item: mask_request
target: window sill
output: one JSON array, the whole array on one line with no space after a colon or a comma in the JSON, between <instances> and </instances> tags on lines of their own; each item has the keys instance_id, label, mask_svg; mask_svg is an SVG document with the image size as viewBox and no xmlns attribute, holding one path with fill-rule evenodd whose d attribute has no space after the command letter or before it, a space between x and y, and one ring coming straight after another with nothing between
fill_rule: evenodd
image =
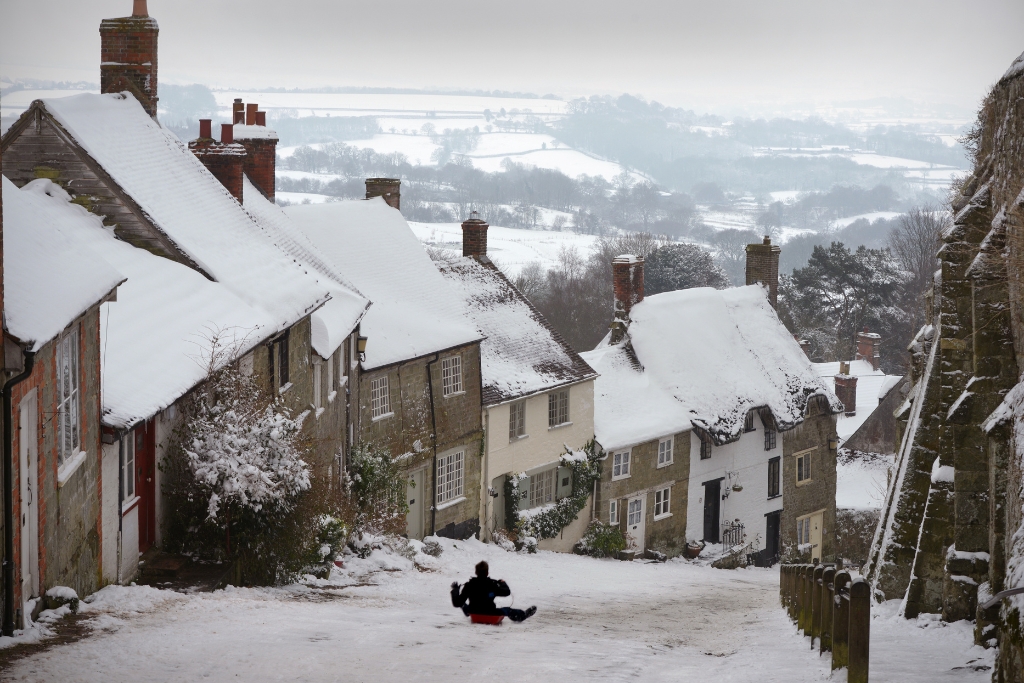
<instances>
[{"instance_id":1,"label":"window sill","mask_svg":"<svg viewBox=\"0 0 1024 683\"><path fill-rule=\"evenodd\" d=\"M573 422L569 421L564 423L549 426L549 431L563 428L572 426Z\"/></svg>"},{"instance_id":2,"label":"window sill","mask_svg":"<svg viewBox=\"0 0 1024 683\"><path fill-rule=\"evenodd\" d=\"M461 503L466 501L466 496L460 496L460 497L447 501L436 506L435 510L438 511L443 510Z\"/></svg>"},{"instance_id":3,"label":"window sill","mask_svg":"<svg viewBox=\"0 0 1024 683\"><path fill-rule=\"evenodd\" d=\"M618 481L627 479L631 478L631 474L626 474L628 475L622 475L617 477L613 475L611 479L611 481Z\"/></svg>"},{"instance_id":4,"label":"window sill","mask_svg":"<svg viewBox=\"0 0 1024 683\"><path fill-rule=\"evenodd\" d=\"M525 434L514 437L510 437L509 443L515 443L519 441L521 441L528 438L529 436L528 434Z\"/></svg>"},{"instance_id":5,"label":"window sill","mask_svg":"<svg viewBox=\"0 0 1024 683\"><path fill-rule=\"evenodd\" d=\"M394 415L393 411L378 416L372 417L370 421L374 422L388 418Z\"/></svg>"},{"instance_id":6,"label":"window sill","mask_svg":"<svg viewBox=\"0 0 1024 683\"><path fill-rule=\"evenodd\" d=\"M664 468L670 466L674 464L674 461L669 461L657 465L656 468L659 469Z\"/></svg>"},{"instance_id":7,"label":"window sill","mask_svg":"<svg viewBox=\"0 0 1024 683\"><path fill-rule=\"evenodd\" d=\"M328 396L328 403L333 403L333 402L337 396L338 392L336 391L332 391Z\"/></svg>"},{"instance_id":8,"label":"window sill","mask_svg":"<svg viewBox=\"0 0 1024 683\"><path fill-rule=\"evenodd\" d=\"M141 499L138 495L137 495L132 498L128 500L123 503L121 512L122 516L123 516L129 512L135 507L137 506Z\"/></svg>"},{"instance_id":9,"label":"window sill","mask_svg":"<svg viewBox=\"0 0 1024 683\"><path fill-rule=\"evenodd\" d=\"M282 395L291 389L293 385L290 381L284 385L280 387L279 387L278 391L279 395Z\"/></svg>"},{"instance_id":10,"label":"window sill","mask_svg":"<svg viewBox=\"0 0 1024 683\"><path fill-rule=\"evenodd\" d=\"M769 501L777 499L782 497L782 494L775 494L777 495L770 496L766 499Z\"/></svg>"},{"instance_id":11,"label":"window sill","mask_svg":"<svg viewBox=\"0 0 1024 683\"><path fill-rule=\"evenodd\" d=\"M659 521L664 519L671 518L674 514L670 512L671 513L666 513L661 515L657 515L653 517L653 521Z\"/></svg>"},{"instance_id":12,"label":"window sill","mask_svg":"<svg viewBox=\"0 0 1024 683\"><path fill-rule=\"evenodd\" d=\"M442 395L445 399L449 398L465 395L466 392L464 390Z\"/></svg>"},{"instance_id":13,"label":"window sill","mask_svg":"<svg viewBox=\"0 0 1024 683\"><path fill-rule=\"evenodd\" d=\"M57 476L58 484L58 488L63 487L71 477L81 466L85 462L87 455L86 451L81 451L76 455L64 463L58 470Z\"/></svg>"},{"instance_id":14,"label":"window sill","mask_svg":"<svg viewBox=\"0 0 1024 683\"><path fill-rule=\"evenodd\" d=\"M796 482L796 486L799 487L807 485L812 483L814 479L807 479L803 480L799 480Z\"/></svg>"}]
</instances>

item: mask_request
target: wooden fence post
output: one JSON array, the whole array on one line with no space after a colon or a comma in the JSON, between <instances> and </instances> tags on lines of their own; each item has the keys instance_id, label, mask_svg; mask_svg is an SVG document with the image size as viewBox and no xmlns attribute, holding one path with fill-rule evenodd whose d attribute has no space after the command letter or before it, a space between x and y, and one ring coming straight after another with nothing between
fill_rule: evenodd
<instances>
[{"instance_id":1,"label":"wooden fence post","mask_svg":"<svg viewBox=\"0 0 1024 683\"><path fill-rule=\"evenodd\" d=\"M848 683L868 683L870 629L870 584L862 577L858 577L850 584L849 646Z\"/></svg>"},{"instance_id":2,"label":"wooden fence post","mask_svg":"<svg viewBox=\"0 0 1024 683\"><path fill-rule=\"evenodd\" d=\"M821 603L821 628L819 632L819 654L832 650L832 616L834 605L834 580L836 572L835 567L829 566L822 572Z\"/></svg>"},{"instance_id":3,"label":"wooden fence post","mask_svg":"<svg viewBox=\"0 0 1024 683\"><path fill-rule=\"evenodd\" d=\"M849 600L849 586L851 577L848 571L843 570L836 573L834 581L834 593L832 639L832 670L848 666L849 658L848 638L850 605Z\"/></svg>"},{"instance_id":4,"label":"wooden fence post","mask_svg":"<svg viewBox=\"0 0 1024 683\"><path fill-rule=\"evenodd\" d=\"M798 629L806 633L809 611L809 594L807 590L808 584L808 573L809 565L803 564L799 566L798 604Z\"/></svg>"},{"instance_id":5,"label":"wooden fence post","mask_svg":"<svg viewBox=\"0 0 1024 683\"><path fill-rule=\"evenodd\" d=\"M824 565L815 565L812 575L811 586L811 619L810 628L811 646L812 650L814 646L814 638L820 637L822 608L821 601L822 595L821 588Z\"/></svg>"}]
</instances>

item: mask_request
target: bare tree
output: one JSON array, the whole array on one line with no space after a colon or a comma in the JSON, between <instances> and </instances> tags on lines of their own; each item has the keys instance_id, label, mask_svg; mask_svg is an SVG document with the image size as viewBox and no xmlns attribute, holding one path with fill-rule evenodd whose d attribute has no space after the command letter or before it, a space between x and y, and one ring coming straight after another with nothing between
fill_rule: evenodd
<instances>
[{"instance_id":1,"label":"bare tree","mask_svg":"<svg viewBox=\"0 0 1024 683\"><path fill-rule=\"evenodd\" d=\"M888 245L899 265L909 276L905 289L909 297L916 301L920 299L930 286L938 264L937 252L941 244L941 234L951 223L948 212L932 207L919 207L911 210L900 217L898 226L889 236Z\"/></svg>"}]
</instances>

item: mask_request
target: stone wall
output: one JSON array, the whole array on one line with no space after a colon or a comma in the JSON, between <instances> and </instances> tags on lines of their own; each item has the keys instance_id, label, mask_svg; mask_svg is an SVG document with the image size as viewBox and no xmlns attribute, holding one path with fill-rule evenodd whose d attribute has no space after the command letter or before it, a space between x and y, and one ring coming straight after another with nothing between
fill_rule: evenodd
<instances>
[{"instance_id":1,"label":"stone wall","mask_svg":"<svg viewBox=\"0 0 1024 683\"><path fill-rule=\"evenodd\" d=\"M781 434L783 443L782 476L783 509L780 519L780 535L781 553L784 558L797 558L797 519L802 516L823 510L821 561L832 561L835 555L837 451L829 447L836 434L836 416L831 414L823 401L811 401L804 421L792 429ZM797 454L805 452L814 449L810 454L811 461L811 481L797 485Z\"/></svg>"}]
</instances>

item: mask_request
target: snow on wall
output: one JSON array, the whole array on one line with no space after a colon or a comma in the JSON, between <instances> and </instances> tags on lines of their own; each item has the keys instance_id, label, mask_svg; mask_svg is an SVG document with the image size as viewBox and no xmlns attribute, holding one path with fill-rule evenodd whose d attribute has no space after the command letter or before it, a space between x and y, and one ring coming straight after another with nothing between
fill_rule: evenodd
<instances>
[{"instance_id":1,"label":"snow on wall","mask_svg":"<svg viewBox=\"0 0 1024 683\"><path fill-rule=\"evenodd\" d=\"M987 433L1001 423L1009 422L1012 426L1013 457L1017 459L1017 472L1024 472L1024 380L1011 389L1002 402L983 424L983 428ZM1024 523L1015 530L1007 529L1008 538L1006 551L1007 561L1004 587L1024 586ZM1009 598L1010 605L1019 612L1024 610L1024 595L1016 595ZM1007 499L1024 500L1024 495L1011 496L1008 491ZM1024 509L1019 517L1024 520Z\"/></svg>"},{"instance_id":2,"label":"snow on wall","mask_svg":"<svg viewBox=\"0 0 1024 683\"><path fill-rule=\"evenodd\" d=\"M379 197L373 199L287 207L285 212L327 259L373 303L361 323L361 330L368 340L363 368L373 369L479 340L481 336L469 321L462 301L434 266L399 211L392 208Z\"/></svg>"},{"instance_id":3,"label":"snow on wall","mask_svg":"<svg viewBox=\"0 0 1024 683\"><path fill-rule=\"evenodd\" d=\"M81 248L68 233L77 227L76 222L87 219L75 212L70 216L65 206L70 197L64 190L50 181L43 179L33 181L20 190L3 176L4 274L4 315L8 332L22 342L29 343L31 351L37 351L78 317L108 294L124 280L124 275L94 251ZM83 214L84 209L73 207Z\"/></svg>"}]
</instances>

